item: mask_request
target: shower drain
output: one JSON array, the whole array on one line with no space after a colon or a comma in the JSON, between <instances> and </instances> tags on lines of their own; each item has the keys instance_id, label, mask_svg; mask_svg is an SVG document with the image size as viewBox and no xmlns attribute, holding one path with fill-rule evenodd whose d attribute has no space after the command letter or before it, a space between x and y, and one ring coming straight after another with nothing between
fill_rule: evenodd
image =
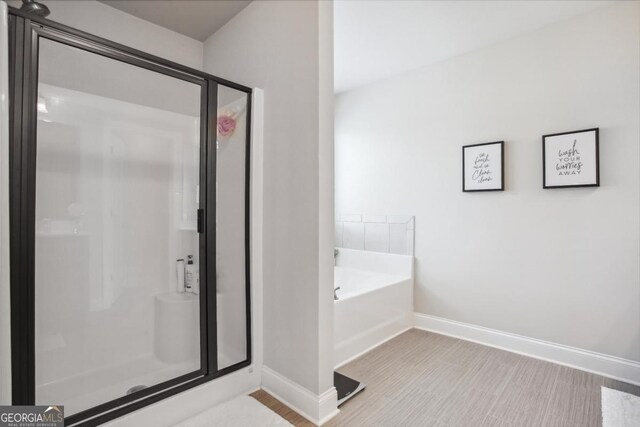
<instances>
[{"instance_id":1,"label":"shower drain","mask_svg":"<svg viewBox=\"0 0 640 427\"><path fill-rule=\"evenodd\" d=\"M148 387L145 385L135 385L127 390L126 395L130 395L131 394L142 390Z\"/></svg>"}]
</instances>

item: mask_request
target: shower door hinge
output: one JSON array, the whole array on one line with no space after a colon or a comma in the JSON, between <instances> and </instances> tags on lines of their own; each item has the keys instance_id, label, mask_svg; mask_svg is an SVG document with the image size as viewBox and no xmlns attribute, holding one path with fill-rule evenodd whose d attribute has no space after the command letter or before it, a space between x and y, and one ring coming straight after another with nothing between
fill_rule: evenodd
<instances>
[{"instance_id":1,"label":"shower door hinge","mask_svg":"<svg viewBox=\"0 0 640 427\"><path fill-rule=\"evenodd\" d=\"M204 231L204 209L198 209L197 212L197 232L199 233L203 233Z\"/></svg>"}]
</instances>

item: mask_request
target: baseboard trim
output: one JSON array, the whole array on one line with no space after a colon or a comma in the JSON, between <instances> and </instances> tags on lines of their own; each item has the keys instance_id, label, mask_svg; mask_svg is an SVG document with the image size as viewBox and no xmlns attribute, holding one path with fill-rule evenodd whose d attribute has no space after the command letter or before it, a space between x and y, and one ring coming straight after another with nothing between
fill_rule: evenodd
<instances>
[{"instance_id":1,"label":"baseboard trim","mask_svg":"<svg viewBox=\"0 0 640 427\"><path fill-rule=\"evenodd\" d=\"M319 397L319 420L317 425L321 426L337 415L340 411L337 407L337 391L335 387L332 387L321 395Z\"/></svg>"},{"instance_id":2,"label":"baseboard trim","mask_svg":"<svg viewBox=\"0 0 640 427\"><path fill-rule=\"evenodd\" d=\"M420 313L414 313L414 322L415 328L474 342L570 367L600 375L640 386L640 362L635 361L532 338L466 323Z\"/></svg>"},{"instance_id":3,"label":"baseboard trim","mask_svg":"<svg viewBox=\"0 0 640 427\"><path fill-rule=\"evenodd\" d=\"M314 424L319 426L325 423L339 413L337 406L337 392L334 386L321 395L317 395L304 387L292 381L283 375L263 365L262 370L262 388L267 392L293 410Z\"/></svg>"}]
</instances>

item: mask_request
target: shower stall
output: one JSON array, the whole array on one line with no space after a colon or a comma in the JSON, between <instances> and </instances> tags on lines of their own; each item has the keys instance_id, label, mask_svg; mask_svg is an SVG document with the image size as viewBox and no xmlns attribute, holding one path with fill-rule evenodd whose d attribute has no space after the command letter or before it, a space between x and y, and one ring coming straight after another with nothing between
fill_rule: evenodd
<instances>
[{"instance_id":1,"label":"shower stall","mask_svg":"<svg viewBox=\"0 0 640 427\"><path fill-rule=\"evenodd\" d=\"M9 13L9 59L10 133L9 143L12 393L13 405L64 405L66 425L96 425L251 364L249 269L249 196L251 89L12 8Z\"/></svg>"}]
</instances>

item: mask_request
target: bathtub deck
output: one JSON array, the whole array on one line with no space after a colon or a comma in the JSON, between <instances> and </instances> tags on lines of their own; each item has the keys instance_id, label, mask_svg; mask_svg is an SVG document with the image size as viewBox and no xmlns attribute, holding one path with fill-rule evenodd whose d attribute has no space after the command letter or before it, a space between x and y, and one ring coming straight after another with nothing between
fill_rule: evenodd
<instances>
[{"instance_id":1,"label":"bathtub deck","mask_svg":"<svg viewBox=\"0 0 640 427\"><path fill-rule=\"evenodd\" d=\"M367 388L343 405L339 414L325 425L330 427L343 426L483 426L566 425L601 426L601 404L600 385L640 396L640 387L609 379L581 371L465 341L419 330L412 329L395 338L339 369L341 373L366 383ZM253 396L296 426L313 426L309 422L264 392L255 392Z\"/></svg>"}]
</instances>

